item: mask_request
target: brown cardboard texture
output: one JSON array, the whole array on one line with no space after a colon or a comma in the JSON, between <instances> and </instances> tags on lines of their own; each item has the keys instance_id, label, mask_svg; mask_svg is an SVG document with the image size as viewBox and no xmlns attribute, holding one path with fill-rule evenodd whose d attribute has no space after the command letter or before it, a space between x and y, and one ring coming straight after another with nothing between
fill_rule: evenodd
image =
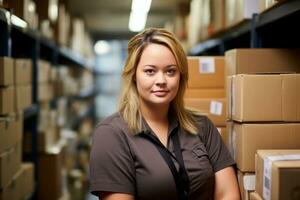
<instances>
[{"instance_id":1,"label":"brown cardboard texture","mask_svg":"<svg viewBox=\"0 0 300 200\"><path fill-rule=\"evenodd\" d=\"M189 78L188 83L188 88L224 88L225 82L224 77L225 79L225 58L220 56L218 57L206 57L202 56L204 57L188 57Z\"/></svg>"},{"instance_id":2,"label":"brown cardboard texture","mask_svg":"<svg viewBox=\"0 0 300 200\"><path fill-rule=\"evenodd\" d=\"M61 154L62 153L58 152L57 153L47 154L40 154L39 157L39 163L38 174L40 178L39 183L38 199L49 200L58 199L62 194L62 169Z\"/></svg>"},{"instance_id":3,"label":"brown cardboard texture","mask_svg":"<svg viewBox=\"0 0 300 200\"><path fill-rule=\"evenodd\" d=\"M17 85L23 85L32 83L32 63L30 59L23 59L19 58L14 60L14 73L15 71L14 78L14 83Z\"/></svg>"},{"instance_id":4,"label":"brown cardboard texture","mask_svg":"<svg viewBox=\"0 0 300 200\"><path fill-rule=\"evenodd\" d=\"M300 74L262 74L250 75L240 74L232 76L231 85L229 95L230 104L229 118L231 113L233 120L241 122L251 122L260 121L264 122L271 121L300 122L300 90L298 86L300 83Z\"/></svg>"},{"instance_id":5,"label":"brown cardboard texture","mask_svg":"<svg viewBox=\"0 0 300 200\"><path fill-rule=\"evenodd\" d=\"M227 102L226 111L226 118L229 120L233 119L232 118L232 104L233 92L232 94L233 88L232 89L233 83L233 76L227 76L226 85L226 98Z\"/></svg>"},{"instance_id":6,"label":"brown cardboard texture","mask_svg":"<svg viewBox=\"0 0 300 200\"><path fill-rule=\"evenodd\" d=\"M188 107L199 110L204 115L208 116L209 119L217 126L225 126L226 124L226 119L225 115L226 107L226 103L225 99L201 99L191 98L188 98L184 99L185 106Z\"/></svg>"},{"instance_id":7,"label":"brown cardboard texture","mask_svg":"<svg viewBox=\"0 0 300 200\"><path fill-rule=\"evenodd\" d=\"M233 49L225 52L225 57L226 63L227 75L241 74L273 72L281 73L292 72L300 72L300 63L299 61L300 49L273 49L261 48L259 49Z\"/></svg>"},{"instance_id":8,"label":"brown cardboard texture","mask_svg":"<svg viewBox=\"0 0 300 200\"><path fill-rule=\"evenodd\" d=\"M23 173L23 169L20 168L14 175L10 182L1 190L0 191L0 200L15 200L26 199L29 197L25 198L23 197L21 192L24 185L22 185Z\"/></svg>"},{"instance_id":9,"label":"brown cardboard texture","mask_svg":"<svg viewBox=\"0 0 300 200\"><path fill-rule=\"evenodd\" d=\"M21 143L18 143L17 145L10 149L0 155L0 188L4 188L11 180L16 172L20 169L21 163L21 155L22 157L21 148Z\"/></svg>"},{"instance_id":10,"label":"brown cardboard texture","mask_svg":"<svg viewBox=\"0 0 300 200\"><path fill-rule=\"evenodd\" d=\"M240 171L238 171L238 181L241 195L241 199L244 200L249 200L250 198L250 192L254 191L255 189L255 174L253 173L244 173Z\"/></svg>"},{"instance_id":11,"label":"brown cardboard texture","mask_svg":"<svg viewBox=\"0 0 300 200\"><path fill-rule=\"evenodd\" d=\"M0 86L5 86L12 85L13 83L14 68L13 67L13 59L12 59L8 57L0 57Z\"/></svg>"},{"instance_id":12,"label":"brown cardboard texture","mask_svg":"<svg viewBox=\"0 0 300 200\"><path fill-rule=\"evenodd\" d=\"M23 171L22 178L22 187L20 192L22 197L26 197L24 199L32 194L34 190L34 167L33 163L26 162L28 163L22 163L21 167Z\"/></svg>"},{"instance_id":13,"label":"brown cardboard texture","mask_svg":"<svg viewBox=\"0 0 300 200\"><path fill-rule=\"evenodd\" d=\"M32 86L30 85L18 85L20 86L16 86L15 93L15 110L18 111L22 110L28 107L32 104Z\"/></svg>"},{"instance_id":14,"label":"brown cardboard texture","mask_svg":"<svg viewBox=\"0 0 300 200\"><path fill-rule=\"evenodd\" d=\"M50 76L51 66L49 62L43 60L39 60L38 63L38 82L41 83L45 83L49 82L50 78Z\"/></svg>"},{"instance_id":15,"label":"brown cardboard texture","mask_svg":"<svg viewBox=\"0 0 300 200\"><path fill-rule=\"evenodd\" d=\"M224 98L226 97L225 93L225 89L224 88L214 89L199 89L187 88L184 95L185 98Z\"/></svg>"},{"instance_id":16,"label":"brown cardboard texture","mask_svg":"<svg viewBox=\"0 0 300 200\"><path fill-rule=\"evenodd\" d=\"M14 90L15 90L13 86L8 86L10 87L0 87L0 115L5 115L14 112L14 96L15 98Z\"/></svg>"},{"instance_id":17,"label":"brown cardboard texture","mask_svg":"<svg viewBox=\"0 0 300 200\"><path fill-rule=\"evenodd\" d=\"M262 200L264 199L260 196L259 195L259 194L255 192L251 192L250 195L250 200Z\"/></svg>"},{"instance_id":18,"label":"brown cardboard texture","mask_svg":"<svg viewBox=\"0 0 300 200\"><path fill-rule=\"evenodd\" d=\"M277 123L269 124L244 124L234 123L233 128L231 133L231 151L236 161L238 169L244 172L255 172L255 152L259 149L296 149L300 148L300 123L293 123L281 124Z\"/></svg>"},{"instance_id":19,"label":"brown cardboard texture","mask_svg":"<svg viewBox=\"0 0 300 200\"><path fill-rule=\"evenodd\" d=\"M256 162L256 190L258 194L268 200L268 191L270 195L270 199L274 200L287 199L299 199L300 173L300 149L295 150L261 150L257 151Z\"/></svg>"},{"instance_id":20,"label":"brown cardboard texture","mask_svg":"<svg viewBox=\"0 0 300 200\"><path fill-rule=\"evenodd\" d=\"M17 119L12 119L8 117L6 118L0 119L0 154L12 147L18 142L20 142L22 138L23 124L23 120L22 116Z\"/></svg>"}]
</instances>

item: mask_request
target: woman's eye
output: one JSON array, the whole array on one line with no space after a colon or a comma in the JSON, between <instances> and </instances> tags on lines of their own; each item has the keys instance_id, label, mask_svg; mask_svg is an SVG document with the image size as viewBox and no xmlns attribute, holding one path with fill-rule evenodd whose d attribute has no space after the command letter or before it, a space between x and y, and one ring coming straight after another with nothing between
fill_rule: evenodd
<instances>
[{"instance_id":1,"label":"woman's eye","mask_svg":"<svg viewBox=\"0 0 300 200\"><path fill-rule=\"evenodd\" d=\"M155 71L152 69L147 69L145 70L146 74L150 75L154 74Z\"/></svg>"},{"instance_id":2,"label":"woman's eye","mask_svg":"<svg viewBox=\"0 0 300 200\"><path fill-rule=\"evenodd\" d=\"M167 72L168 75L174 75L176 71L175 69L169 69Z\"/></svg>"}]
</instances>

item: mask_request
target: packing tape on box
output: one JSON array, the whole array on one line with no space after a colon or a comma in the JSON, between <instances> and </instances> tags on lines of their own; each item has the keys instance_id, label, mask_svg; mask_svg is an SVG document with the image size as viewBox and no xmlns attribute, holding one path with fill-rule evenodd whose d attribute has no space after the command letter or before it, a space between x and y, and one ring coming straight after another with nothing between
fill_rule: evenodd
<instances>
[{"instance_id":1,"label":"packing tape on box","mask_svg":"<svg viewBox=\"0 0 300 200\"><path fill-rule=\"evenodd\" d=\"M272 176L271 178L272 170L272 162L277 161L287 161L296 160L300 160L300 154L292 154L288 155L283 155L273 156L269 156L264 159L264 163L263 182L263 198L266 200L271 200L271 186Z\"/></svg>"},{"instance_id":2,"label":"packing tape on box","mask_svg":"<svg viewBox=\"0 0 300 200\"><path fill-rule=\"evenodd\" d=\"M202 74L211 74L215 73L216 69L215 71L215 62L213 58L203 58L199 59L199 73Z\"/></svg>"}]
</instances>

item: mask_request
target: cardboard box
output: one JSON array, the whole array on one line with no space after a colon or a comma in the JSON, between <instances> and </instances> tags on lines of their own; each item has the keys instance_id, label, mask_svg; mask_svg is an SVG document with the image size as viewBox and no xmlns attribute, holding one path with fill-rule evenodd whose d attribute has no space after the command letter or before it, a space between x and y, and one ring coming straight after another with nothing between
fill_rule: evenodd
<instances>
[{"instance_id":1,"label":"cardboard box","mask_svg":"<svg viewBox=\"0 0 300 200\"><path fill-rule=\"evenodd\" d=\"M255 192L251 192L250 195L250 200L262 200L264 199L260 196L259 195L259 194Z\"/></svg>"},{"instance_id":2,"label":"cardboard box","mask_svg":"<svg viewBox=\"0 0 300 200\"><path fill-rule=\"evenodd\" d=\"M13 177L11 181L10 181L6 187L1 190L0 191L0 200L17 200L24 199L21 194L21 191L24 186L25 185L22 185L23 174L23 170L20 168L17 172Z\"/></svg>"},{"instance_id":3,"label":"cardboard box","mask_svg":"<svg viewBox=\"0 0 300 200\"><path fill-rule=\"evenodd\" d=\"M251 19L253 14L258 13L259 13L259 0L227 0L226 3L226 12L225 10L226 16L226 27L230 27L235 25L245 19Z\"/></svg>"},{"instance_id":4,"label":"cardboard box","mask_svg":"<svg viewBox=\"0 0 300 200\"><path fill-rule=\"evenodd\" d=\"M14 60L14 83L17 85L22 85L31 84L32 82L32 63L30 59L21 59L19 58Z\"/></svg>"},{"instance_id":5,"label":"cardboard box","mask_svg":"<svg viewBox=\"0 0 300 200\"><path fill-rule=\"evenodd\" d=\"M3 188L8 185L8 184L12 179L13 177L20 168L21 167L22 153L21 149L22 149L20 141L18 144L11 148L7 151L3 152L0 156L0 188Z\"/></svg>"},{"instance_id":6,"label":"cardboard box","mask_svg":"<svg viewBox=\"0 0 300 200\"><path fill-rule=\"evenodd\" d=\"M22 185L20 193L21 193L21 197L23 197L23 199L28 199L28 198L34 191L34 167L33 163L25 162L27 163L22 163L21 167L23 172L22 175L22 180L21 178L22 184L20 185Z\"/></svg>"},{"instance_id":7,"label":"cardboard box","mask_svg":"<svg viewBox=\"0 0 300 200\"><path fill-rule=\"evenodd\" d=\"M255 174L253 173L244 173L240 171L238 171L238 181L241 195L241 199L244 200L249 200L250 198L250 193L254 191L255 189Z\"/></svg>"},{"instance_id":8,"label":"cardboard box","mask_svg":"<svg viewBox=\"0 0 300 200\"><path fill-rule=\"evenodd\" d=\"M225 29L225 22L226 24L225 17L225 0L212 0L211 3L211 17L213 33L216 33L221 31Z\"/></svg>"},{"instance_id":9,"label":"cardboard box","mask_svg":"<svg viewBox=\"0 0 300 200\"><path fill-rule=\"evenodd\" d=\"M209 119L217 126L226 126L226 118L225 114L226 110L226 103L225 99L203 99L189 98L185 98L184 100L185 106L199 110L202 114L208 116Z\"/></svg>"},{"instance_id":10,"label":"cardboard box","mask_svg":"<svg viewBox=\"0 0 300 200\"><path fill-rule=\"evenodd\" d=\"M257 73L283 73L300 72L300 64L299 59L300 49L267 49L261 48L255 49L233 49L225 52L225 58L227 75L244 74Z\"/></svg>"},{"instance_id":11,"label":"cardboard box","mask_svg":"<svg viewBox=\"0 0 300 200\"><path fill-rule=\"evenodd\" d=\"M0 115L5 115L14 112L14 102L15 98L14 91L15 93L13 85L8 87L0 87Z\"/></svg>"},{"instance_id":12,"label":"cardboard box","mask_svg":"<svg viewBox=\"0 0 300 200\"><path fill-rule=\"evenodd\" d=\"M231 110L228 112L229 118L231 116L233 120L241 122L269 121L300 122L300 74L269 74L249 75L241 74L232 76L231 86L227 87L230 88L228 94L230 102L228 103Z\"/></svg>"},{"instance_id":13,"label":"cardboard box","mask_svg":"<svg viewBox=\"0 0 300 200\"><path fill-rule=\"evenodd\" d=\"M43 60L39 60L38 63L38 82L41 83L45 83L49 82L50 78L51 66L49 62Z\"/></svg>"},{"instance_id":14,"label":"cardboard box","mask_svg":"<svg viewBox=\"0 0 300 200\"><path fill-rule=\"evenodd\" d=\"M225 89L224 88L214 89L197 89L187 88L184 95L184 98L224 98L226 97L225 93Z\"/></svg>"},{"instance_id":15,"label":"cardboard box","mask_svg":"<svg viewBox=\"0 0 300 200\"><path fill-rule=\"evenodd\" d=\"M58 9L58 21L56 24L54 32L57 43L63 46L68 46L70 37L71 25L71 17L65 5L61 4L60 4Z\"/></svg>"},{"instance_id":16,"label":"cardboard box","mask_svg":"<svg viewBox=\"0 0 300 200\"><path fill-rule=\"evenodd\" d=\"M210 88L224 88L225 82L225 61L224 57L220 56L216 57L206 57L202 56L204 57L188 57L189 78L188 81L188 88L196 88L200 89L201 88L205 89Z\"/></svg>"},{"instance_id":17,"label":"cardboard box","mask_svg":"<svg viewBox=\"0 0 300 200\"><path fill-rule=\"evenodd\" d=\"M43 153L48 152L48 150L56 144L58 140L56 139L58 138L57 136L58 134L57 129L49 128L49 130L46 130L38 133L38 146L37 148L38 152ZM29 154L32 153L32 135L30 132L26 132L24 135L23 146L23 150L24 152Z\"/></svg>"},{"instance_id":18,"label":"cardboard box","mask_svg":"<svg viewBox=\"0 0 300 200\"><path fill-rule=\"evenodd\" d=\"M62 167L61 156L61 152L59 151L60 152L49 154L40 154L39 157L39 165L38 172L39 182L38 199L49 200L58 199L62 194Z\"/></svg>"},{"instance_id":19,"label":"cardboard box","mask_svg":"<svg viewBox=\"0 0 300 200\"><path fill-rule=\"evenodd\" d=\"M299 199L300 173L300 148L296 150L258 150L256 158L256 190L258 194L267 200L271 199L273 200L290 199Z\"/></svg>"},{"instance_id":20,"label":"cardboard box","mask_svg":"<svg viewBox=\"0 0 300 200\"><path fill-rule=\"evenodd\" d=\"M13 59L12 59L8 57L0 57L0 86L5 86L12 85L13 83L13 76L14 72L13 63Z\"/></svg>"},{"instance_id":21,"label":"cardboard box","mask_svg":"<svg viewBox=\"0 0 300 200\"><path fill-rule=\"evenodd\" d=\"M243 172L255 172L255 154L256 150L261 149L300 149L300 123L291 123L281 124L277 123L265 124L244 124L234 123L231 134L231 151L235 160L237 164L238 169Z\"/></svg>"},{"instance_id":22,"label":"cardboard box","mask_svg":"<svg viewBox=\"0 0 300 200\"><path fill-rule=\"evenodd\" d=\"M23 133L23 118L21 115L20 117L13 119L12 119L8 117L1 119L0 120L0 154L9 149L17 144L17 142L21 141Z\"/></svg>"},{"instance_id":23,"label":"cardboard box","mask_svg":"<svg viewBox=\"0 0 300 200\"><path fill-rule=\"evenodd\" d=\"M41 83L39 84L38 85L38 100L41 102L46 102L52 100L54 97L53 85L49 83Z\"/></svg>"},{"instance_id":24,"label":"cardboard box","mask_svg":"<svg viewBox=\"0 0 300 200\"><path fill-rule=\"evenodd\" d=\"M18 111L22 110L32 105L32 86L30 85L18 85L20 86L16 86L15 93L15 110Z\"/></svg>"}]
</instances>

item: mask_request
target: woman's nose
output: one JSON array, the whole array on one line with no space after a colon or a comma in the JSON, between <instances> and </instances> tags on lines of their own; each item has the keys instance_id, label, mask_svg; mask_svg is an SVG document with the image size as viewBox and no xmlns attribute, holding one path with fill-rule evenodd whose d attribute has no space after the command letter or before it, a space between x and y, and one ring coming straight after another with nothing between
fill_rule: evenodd
<instances>
[{"instance_id":1,"label":"woman's nose","mask_svg":"<svg viewBox=\"0 0 300 200\"><path fill-rule=\"evenodd\" d=\"M156 84L158 85L162 85L166 84L166 78L164 73L163 72L159 72L158 74L157 72Z\"/></svg>"}]
</instances>

